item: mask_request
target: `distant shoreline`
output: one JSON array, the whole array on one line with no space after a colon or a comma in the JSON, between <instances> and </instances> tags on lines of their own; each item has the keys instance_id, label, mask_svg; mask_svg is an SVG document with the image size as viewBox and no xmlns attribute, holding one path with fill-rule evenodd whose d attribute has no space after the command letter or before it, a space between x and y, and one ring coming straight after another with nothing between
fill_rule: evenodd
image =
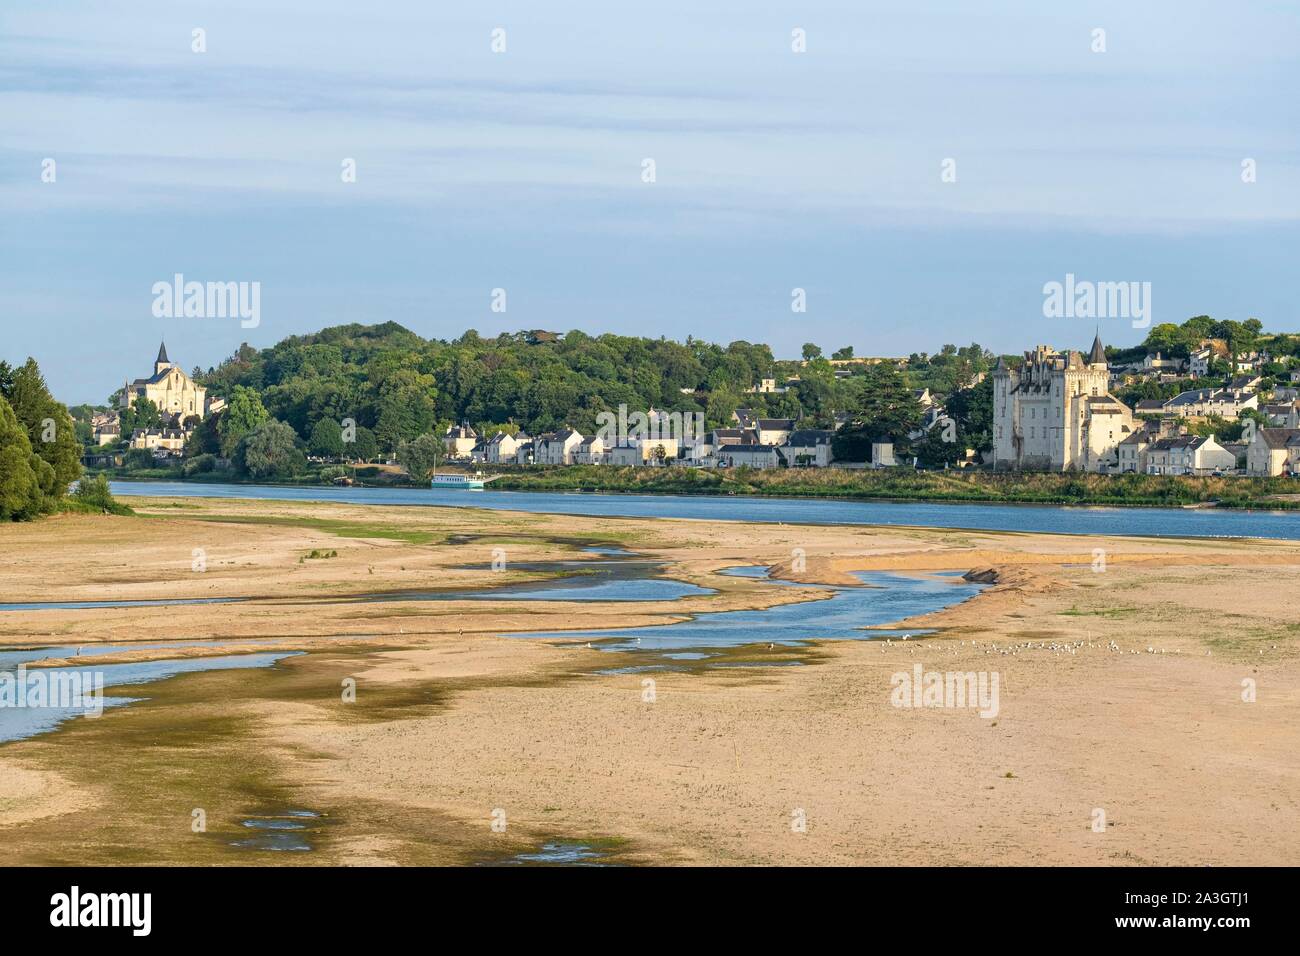
<instances>
[{"instance_id":1,"label":"distant shoreline","mask_svg":"<svg viewBox=\"0 0 1300 956\"><path fill-rule=\"evenodd\" d=\"M1293 479L1262 479L1239 477L1217 479L1176 476L1114 476L1037 473L992 474L985 472L905 472L901 476L885 472L837 471L831 483L812 470L735 471L701 478L696 470L612 468L608 466L558 466L547 470L501 471L489 489L503 492L624 494L705 497L746 497L946 504L1157 508L1176 510L1300 511L1300 481ZM186 477L155 473L137 474L108 472L113 481L169 481L194 484L327 488L334 485L307 480L302 476L284 480L250 480L206 474ZM1163 495L1079 493L1109 482L1149 482L1164 491ZM424 483L358 480L354 488L424 488ZM1246 493L1220 497L1212 492L1225 490ZM1052 493L1054 487L1069 488L1073 493ZM1293 500L1272 497L1284 494L1298 495ZM1028 486L1034 490L1016 490L1016 486Z\"/></svg>"}]
</instances>

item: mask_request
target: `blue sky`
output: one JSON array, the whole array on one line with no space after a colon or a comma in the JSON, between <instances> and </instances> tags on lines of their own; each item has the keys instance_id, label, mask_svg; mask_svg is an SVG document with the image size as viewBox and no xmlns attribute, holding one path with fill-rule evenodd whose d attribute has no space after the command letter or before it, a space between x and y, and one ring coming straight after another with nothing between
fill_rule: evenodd
<instances>
[{"instance_id":1,"label":"blue sky","mask_svg":"<svg viewBox=\"0 0 1300 956\"><path fill-rule=\"evenodd\" d=\"M62 400L101 401L124 379L147 373L160 337L184 367L214 365L244 341L260 346L338 322L395 320L426 336L536 328L770 342L779 356L794 356L806 340L868 354L904 354L974 341L1005 352L1042 342L1087 347L1094 322L1042 317L1042 284L1071 274L1098 281L1151 281L1155 322L1204 313L1299 330L1294 282L1300 225L1300 4L1259 2L988 3L738 2L352 2L284 0L65 2L6 0L0 8L0 358L36 357ZM155 319L150 286L178 272L193 280L261 282L261 326L245 330L233 319ZM1106 341L1130 345L1144 334L1118 318L1101 322ZM791 314L791 288L807 289L808 312ZM508 312L490 311L492 288L508 290ZM1241 161L1257 161L1258 182L1241 183ZM340 181L342 159L357 160L357 182ZM191 52L193 28L206 29L207 53ZM807 31L807 53L791 52L793 28ZM957 182L940 182L943 159L956 159ZM56 159L57 182L41 182L43 159ZM657 182L641 182L642 159L655 159ZM489 48L495 27L506 29L506 53ZM1094 28L1106 30L1106 53L1092 52Z\"/></svg>"}]
</instances>

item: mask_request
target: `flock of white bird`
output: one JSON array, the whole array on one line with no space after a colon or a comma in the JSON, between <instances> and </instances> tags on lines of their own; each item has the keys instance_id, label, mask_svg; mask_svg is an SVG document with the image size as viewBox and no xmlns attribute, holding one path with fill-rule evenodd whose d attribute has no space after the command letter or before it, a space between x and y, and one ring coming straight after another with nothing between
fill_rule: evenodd
<instances>
[{"instance_id":1,"label":"flock of white bird","mask_svg":"<svg viewBox=\"0 0 1300 956\"><path fill-rule=\"evenodd\" d=\"M975 640L959 642L959 647L970 647L987 655L1016 656L1023 652L1044 651L1060 656L1077 656L1080 649L1101 649L1109 653L1137 655L1142 650L1121 648L1113 639L1103 643L1086 640L1079 640L1071 642L1048 641L1029 641L1000 645L996 641L980 642ZM1181 649L1175 649L1171 652L1166 649L1147 646L1144 652L1151 654L1182 653ZM894 645L893 638L887 638L881 648L882 653ZM910 655L915 653L915 644L909 644L906 649ZM901 642L910 642L911 634L902 636ZM952 655L957 656L960 652L953 648ZM1210 656L1211 652L1207 650L1205 655Z\"/></svg>"},{"instance_id":2,"label":"flock of white bird","mask_svg":"<svg viewBox=\"0 0 1300 956\"><path fill-rule=\"evenodd\" d=\"M1079 649L1101 649L1108 653L1135 655L1142 654L1142 649L1122 648L1112 639L1103 643L1086 640L1067 642L1028 641L1001 645L994 641L984 643L974 640L959 642L959 647L969 646L987 655L1016 656L1022 652L1035 651L1046 651L1059 656L1077 656ZM1148 645L1145 649L1145 654L1182 654L1180 647L1170 650L1162 647L1158 649ZM894 646L893 638L887 638L881 646L881 653ZM915 644L909 644L906 649L909 654L915 654ZM910 642L911 634L902 636L901 642ZM960 652L953 648L952 655L957 656ZM1205 656L1212 656L1212 652L1206 649ZM1271 644L1270 649L1276 650L1277 644ZM1258 653L1261 657L1265 653L1262 648Z\"/></svg>"}]
</instances>

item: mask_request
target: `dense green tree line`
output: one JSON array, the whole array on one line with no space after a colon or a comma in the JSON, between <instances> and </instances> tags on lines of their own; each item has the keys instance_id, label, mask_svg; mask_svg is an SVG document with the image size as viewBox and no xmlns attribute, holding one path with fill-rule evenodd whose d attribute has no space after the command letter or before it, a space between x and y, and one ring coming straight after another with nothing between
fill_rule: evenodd
<instances>
[{"instance_id":1,"label":"dense green tree line","mask_svg":"<svg viewBox=\"0 0 1300 956\"><path fill-rule=\"evenodd\" d=\"M72 418L65 406L54 400L35 361L30 359L17 369L0 360L0 520L25 520L55 510L81 472L81 447Z\"/></svg>"},{"instance_id":2,"label":"dense green tree line","mask_svg":"<svg viewBox=\"0 0 1300 956\"><path fill-rule=\"evenodd\" d=\"M736 407L750 407L756 414L793 418L813 424L853 405L861 383L838 380L824 359L786 394L746 394L762 378L776 376L778 366L768 346L739 341L723 346L694 339L680 342L608 334L594 337L574 330L555 342L536 343L524 332L484 338L471 331L452 341L425 340L393 322L375 326L347 325L289 338L263 351L245 346L218 367L199 374L199 380L216 394L234 397L240 387L256 394L269 417L288 423L303 440L326 451L334 445L327 431L317 432L321 422L341 423L345 419L372 433L381 451L394 451L402 444L463 419L484 430L506 422L533 434L569 425L589 434L596 429L597 415L626 403L631 410L705 411L709 426L727 425Z\"/></svg>"}]
</instances>

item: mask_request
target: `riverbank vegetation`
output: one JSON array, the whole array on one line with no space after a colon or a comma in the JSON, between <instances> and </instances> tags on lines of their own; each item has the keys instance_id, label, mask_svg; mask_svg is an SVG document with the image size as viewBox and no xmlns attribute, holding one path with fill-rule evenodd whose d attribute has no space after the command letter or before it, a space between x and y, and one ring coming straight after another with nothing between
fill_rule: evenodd
<instances>
[{"instance_id":1,"label":"riverbank vegetation","mask_svg":"<svg viewBox=\"0 0 1300 956\"><path fill-rule=\"evenodd\" d=\"M0 521L26 520L64 510L124 513L112 498L106 481L93 483L69 498L69 488L81 475L81 445L68 409L52 397L36 362L31 358L17 369L0 360Z\"/></svg>"},{"instance_id":2,"label":"riverbank vegetation","mask_svg":"<svg viewBox=\"0 0 1300 956\"><path fill-rule=\"evenodd\" d=\"M561 468L516 470L505 473L490 485L496 490L758 495L967 502L1171 506L1208 505L1243 508L1300 508L1300 481L1283 478L1224 478L1173 476L1030 473L996 473L972 470L923 471L901 468L870 470L828 469L754 469L616 468L605 466L568 466Z\"/></svg>"},{"instance_id":3,"label":"riverbank vegetation","mask_svg":"<svg viewBox=\"0 0 1300 956\"><path fill-rule=\"evenodd\" d=\"M1156 476L1140 474L1112 476L1076 473L997 473L972 469L921 471L908 468L872 469L703 469L676 467L569 466L493 467L490 489L503 491L713 495L739 495L958 502L1171 507L1220 507L1277 510L1300 509L1300 480L1282 478ZM427 488L427 480L414 480L397 469L371 466L347 470L359 486ZM181 467L117 474L118 478L235 483L242 481L231 471L188 474ZM269 480L259 483L300 485L330 483L331 469L318 467L316 471L282 480ZM466 470L443 466L443 471Z\"/></svg>"}]
</instances>

